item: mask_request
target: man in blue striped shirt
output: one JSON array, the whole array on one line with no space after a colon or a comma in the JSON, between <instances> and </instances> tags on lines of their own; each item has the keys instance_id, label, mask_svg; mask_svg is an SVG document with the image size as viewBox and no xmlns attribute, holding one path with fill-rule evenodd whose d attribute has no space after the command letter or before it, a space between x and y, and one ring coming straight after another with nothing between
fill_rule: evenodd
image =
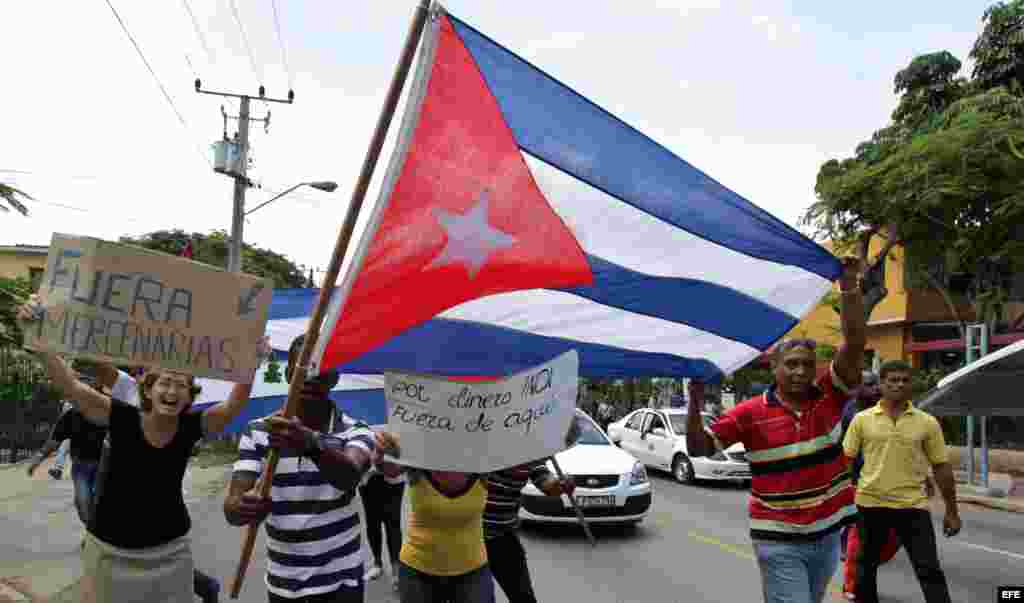
<instances>
[{"instance_id":1,"label":"man in blue striped shirt","mask_svg":"<svg viewBox=\"0 0 1024 603\"><path fill-rule=\"evenodd\" d=\"M303 386L299 416L288 420L276 415L253 423L239 443L239 461L235 464L230 490L223 507L228 523L239 526L257 524L267 518L267 566L266 583L270 602L338 603L363 601L364 574L358 505L355 501L357 486L369 467L375 448L375 439L368 426L354 421L338 411L328 394L337 382L337 375L308 379ZM258 497L257 481L263 470L263 462L270 448L278 448L281 452L269 500ZM290 381L304 338L299 336L290 347L286 375Z\"/></svg>"}]
</instances>

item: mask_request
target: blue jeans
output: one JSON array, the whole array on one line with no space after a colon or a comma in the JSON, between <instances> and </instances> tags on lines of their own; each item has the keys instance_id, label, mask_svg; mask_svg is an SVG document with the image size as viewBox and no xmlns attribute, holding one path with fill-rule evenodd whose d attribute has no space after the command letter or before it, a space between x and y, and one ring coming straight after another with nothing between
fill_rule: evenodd
<instances>
[{"instance_id":1,"label":"blue jeans","mask_svg":"<svg viewBox=\"0 0 1024 603\"><path fill-rule=\"evenodd\" d=\"M74 498L77 511L82 522L88 526L89 520L89 515L95 491L96 480L98 469L98 462L92 462L75 460L72 465L72 478L74 485Z\"/></svg>"},{"instance_id":2,"label":"blue jeans","mask_svg":"<svg viewBox=\"0 0 1024 603\"><path fill-rule=\"evenodd\" d=\"M70 440L64 440L60 445L58 449L53 467L63 472L65 466L70 444Z\"/></svg>"},{"instance_id":3,"label":"blue jeans","mask_svg":"<svg viewBox=\"0 0 1024 603\"><path fill-rule=\"evenodd\" d=\"M814 541L806 542L754 541L754 548L761 574L764 599L765 603L822 603L829 584L839 565L841 535L838 529Z\"/></svg>"}]
</instances>

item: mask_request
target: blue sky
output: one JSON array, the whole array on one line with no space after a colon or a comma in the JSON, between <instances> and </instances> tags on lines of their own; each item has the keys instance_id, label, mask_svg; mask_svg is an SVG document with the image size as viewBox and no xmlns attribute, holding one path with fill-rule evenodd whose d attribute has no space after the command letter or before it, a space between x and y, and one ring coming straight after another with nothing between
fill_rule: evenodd
<instances>
[{"instance_id":1,"label":"blue sky","mask_svg":"<svg viewBox=\"0 0 1024 603\"><path fill-rule=\"evenodd\" d=\"M516 3L451 0L448 9L614 113L757 204L793 224L813 198L814 178L822 161L844 156L886 122L895 104L892 76L915 55L947 48L965 62L989 2L873 1L855 3L795 1L639 0L625 2L520 0ZM234 0L256 59L258 76L253 73L229 0L189 0L209 54L180 0L111 1L137 40L189 127L183 129L105 2L22 2L6 8L0 47L5 60L5 88L0 169L32 173L0 172L0 179L17 184L39 197L28 218L3 213L5 243L47 243L53 231L109 238L173 227L197 231L229 227L231 181L211 172L202 155L221 132L220 99L195 94L191 82L198 73L207 88L255 92L259 79L273 97L286 95L290 78L283 66L270 0ZM326 265L415 3L411 0L366 2L276 0L297 100L294 106L273 105L270 133L254 130L255 177L266 189L249 193L250 206L303 180L336 180L341 186L333 195L311 190L283 199L253 215L246 226L245 241L285 253L302 265Z\"/></svg>"}]
</instances>

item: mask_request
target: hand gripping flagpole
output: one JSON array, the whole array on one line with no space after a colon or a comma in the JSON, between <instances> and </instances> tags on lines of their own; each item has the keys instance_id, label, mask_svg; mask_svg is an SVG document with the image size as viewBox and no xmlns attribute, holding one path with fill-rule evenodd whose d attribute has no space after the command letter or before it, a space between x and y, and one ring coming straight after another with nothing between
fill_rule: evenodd
<instances>
[{"instance_id":1,"label":"hand gripping flagpole","mask_svg":"<svg viewBox=\"0 0 1024 603\"><path fill-rule=\"evenodd\" d=\"M577 516L579 522L583 529L588 540L592 546L596 546L596 541L589 525L585 518L581 508L580 508L574 495L569 495L570 502ZM560 481L564 481L566 477L555 457L551 455L550 459Z\"/></svg>"},{"instance_id":2,"label":"hand gripping flagpole","mask_svg":"<svg viewBox=\"0 0 1024 603\"><path fill-rule=\"evenodd\" d=\"M591 545L596 547L596 541L580 507L574 495L569 495L570 502L583 529ZM577 443L580 433L577 422L579 419L574 417L570 425L570 428L566 435L565 441L566 449L570 448ZM566 481L566 476L563 471L558 462L554 454L549 458L554 468L558 479L562 482Z\"/></svg>"},{"instance_id":3,"label":"hand gripping flagpole","mask_svg":"<svg viewBox=\"0 0 1024 603\"><path fill-rule=\"evenodd\" d=\"M296 415L300 401L299 393L304 382L310 359L319 337L321 324L344 257L390 125L411 66L430 9L430 0L420 0L411 23L404 46L366 155L321 288L317 304L308 323L305 341L298 361L293 372L283 413L286 418ZM258 526L251 525L246 528L239 562L230 592L230 599L237 599L251 558ZM274 474L279 460L279 450L272 449L259 483L260 496L269 498Z\"/></svg>"}]
</instances>

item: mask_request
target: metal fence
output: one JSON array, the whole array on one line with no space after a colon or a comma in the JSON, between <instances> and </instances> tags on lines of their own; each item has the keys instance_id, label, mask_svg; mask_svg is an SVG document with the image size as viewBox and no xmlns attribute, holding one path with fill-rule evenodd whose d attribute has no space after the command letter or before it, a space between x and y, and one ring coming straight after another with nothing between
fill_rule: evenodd
<instances>
[{"instance_id":1,"label":"metal fence","mask_svg":"<svg viewBox=\"0 0 1024 603\"><path fill-rule=\"evenodd\" d=\"M0 347L0 463L12 463L25 459L44 444L54 423L59 415L61 404L59 397L54 394L42 367L34 357L23 352L20 348Z\"/></svg>"}]
</instances>

